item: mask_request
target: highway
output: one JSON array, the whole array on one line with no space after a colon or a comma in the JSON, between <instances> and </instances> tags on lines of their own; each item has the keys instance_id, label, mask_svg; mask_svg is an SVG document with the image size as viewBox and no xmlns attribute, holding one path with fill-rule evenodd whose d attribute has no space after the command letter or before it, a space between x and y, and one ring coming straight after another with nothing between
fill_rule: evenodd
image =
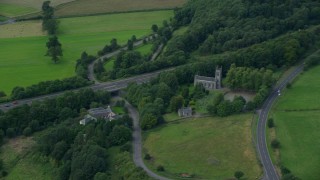
<instances>
[{"instance_id":1,"label":"highway","mask_svg":"<svg viewBox=\"0 0 320 180\"><path fill-rule=\"evenodd\" d=\"M257 148L261 162L263 166L264 171L264 175L263 179L266 180L280 180L280 177L276 170L274 165L273 164L268 151L266 137L266 125L268 117L268 114L271 109L272 105L275 101L279 95L281 91L282 90L286 87L287 83L291 82L294 78L298 76L303 70L304 65L303 64L299 66L284 79L279 85L275 87L263 105L259 115L259 119L257 127Z\"/></svg>"},{"instance_id":2,"label":"highway","mask_svg":"<svg viewBox=\"0 0 320 180\"><path fill-rule=\"evenodd\" d=\"M151 79L157 77L161 72L174 70L173 69L175 68L169 68L171 69L167 69L144 74L124 79L117 80L98 84L96 84L86 87L78 89L65 91L36 97L19 100L17 100L17 103L10 102L6 103L1 103L0 105L0 109L4 111L8 111L10 109L26 104L30 104L34 101L40 101L45 99L52 98L59 96L65 93L66 92L71 91L75 92L80 90L81 89L90 88L94 90L94 91L101 90L105 90L110 92L114 92L125 88L131 83L135 83L134 82L139 84L147 82Z\"/></svg>"}]
</instances>

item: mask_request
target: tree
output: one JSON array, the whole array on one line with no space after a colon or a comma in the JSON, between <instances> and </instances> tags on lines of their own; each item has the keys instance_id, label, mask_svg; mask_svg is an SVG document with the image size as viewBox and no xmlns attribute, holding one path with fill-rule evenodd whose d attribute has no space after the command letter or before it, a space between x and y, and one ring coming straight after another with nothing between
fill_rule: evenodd
<instances>
[{"instance_id":1,"label":"tree","mask_svg":"<svg viewBox=\"0 0 320 180\"><path fill-rule=\"evenodd\" d=\"M6 95L3 91L0 91L0 98L3 97L7 96Z\"/></svg>"},{"instance_id":2,"label":"tree","mask_svg":"<svg viewBox=\"0 0 320 180\"><path fill-rule=\"evenodd\" d=\"M132 40L128 40L127 45L127 49L129 50L133 50L133 48L134 44Z\"/></svg>"},{"instance_id":3,"label":"tree","mask_svg":"<svg viewBox=\"0 0 320 180\"><path fill-rule=\"evenodd\" d=\"M95 180L108 180L109 178L109 176L105 173L99 172L95 174L94 179Z\"/></svg>"},{"instance_id":4,"label":"tree","mask_svg":"<svg viewBox=\"0 0 320 180\"><path fill-rule=\"evenodd\" d=\"M26 136L30 136L32 133L32 129L30 127L26 127L23 131L23 135Z\"/></svg>"},{"instance_id":5,"label":"tree","mask_svg":"<svg viewBox=\"0 0 320 180\"><path fill-rule=\"evenodd\" d=\"M51 155L54 159L58 160L61 160L65 153L68 149L68 145L65 141L61 140L63 141L60 141L54 145L54 148L52 152L51 151Z\"/></svg>"},{"instance_id":6,"label":"tree","mask_svg":"<svg viewBox=\"0 0 320 180\"><path fill-rule=\"evenodd\" d=\"M273 118L269 118L268 120L268 124L267 122L269 128L273 128L274 126L274 122Z\"/></svg>"},{"instance_id":7,"label":"tree","mask_svg":"<svg viewBox=\"0 0 320 180\"><path fill-rule=\"evenodd\" d=\"M51 56L51 57L55 64L58 61L61 56L63 56L62 51L61 44L58 40L57 36L52 36L54 37L50 37L49 40L46 45L48 49L46 54L47 56Z\"/></svg>"},{"instance_id":8,"label":"tree","mask_svg":"<svg viewBox=\"0 0 320 180\"><path fill-rule=\"evenodd\" d=\"M153 24L151 28L154 33L156 33L158 30L158 26L155 24Z\"/></svg>"},{"instance_id":9,"label":"tree","mask_svg":"<svg viewBox=\"0 0 320 180\"><path fill-rule=\"evenodd\" d=\"M271 147L275 149L279 148L280 147L280 143L277 139L273 139L271 143Z\"/></svg>"},{"instance_id":10,"label":"tree","mask_svg":"<svg viewBox=\"0 0 320 180\"><path fill-rule=\"evenodd\" d=\"M135 42L137 39L135 35L132 35L131 40L133 42Z\"/></svg>"},{"instance_id":11,"label":"tree","mask_svg":"<svg viewBox=\"0 0 320 180\"><path fill-rule=\"evenodd\" d=\"M157 171L164 171L165 170L163 166L162 165L158 165L157 167Z\"/></svg>"},{"instance_id":12,"label":"tree","mask_svg":"<svg viewBox=\"0 0 320 180\"><path fill-rule=\"evenodd\" d=\"M117 145L121 145L130 140L131 138L131 130L128 128L122 125L120 126L115 126L112 130L112 131L109 136L110 139L112 144Z\"/></svg>"},{"instance_id":13,"label":"tree","mask_svg":"<svg viewBox=\"0 0 320 180\"><path fill-rule=\"evenodd\" d=\"M14 128L8 128L6 131L6 136L10 138L14 137L16 135L15 132Z\"/></svg>"},{"instance_id":14,"label":"tree","mask_svg":"<svg viewBox=\"0 0 320 180\"><path fill-rule=\"evenodd\" d=\"M238 179L238 180L245 175L244 174L242 171L237 171L234 173L234 177Z\"/></svg>"},{"instance_id":15,"label":"tree","mask_svg":"<svg viewBox=\"0 0 320 180\"><path fill-rule=\"evenodd\" d=\"M179 108L180 110L181 106L182 108L184 104L184 100L182 96L175 96L171 98L170 105L170 110L173 112L177 112Z\"/></svg>"},{"instance_id":16,"label":"tree","mask_svg":"<svg viewBox=\"0 0 320 180\"><path fill-rule=\"evenodd\" d=\"M142 129L147 130L145 129L150 129L156 125L157 124L157 120L156 116L152 115L154 114L149 113L147 114L146 114L142 117L141 124L140 124Z\"/></svg>"}]
</instances>

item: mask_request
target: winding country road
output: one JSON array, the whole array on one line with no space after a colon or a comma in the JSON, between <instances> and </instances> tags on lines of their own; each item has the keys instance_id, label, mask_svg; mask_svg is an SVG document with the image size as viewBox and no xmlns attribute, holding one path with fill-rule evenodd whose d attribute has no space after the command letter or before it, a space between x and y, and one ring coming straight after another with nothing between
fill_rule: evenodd
<instances>
[{"instance_id":1,"label":"winding country road","mask_svg":"<svg viewBox=\"0 0 320 180\"><path fill-rule=\"evenodd\" d=\"M276 170L274 165L273 164L268 151L266 137L266 125L268 117L268 114L271 109L272 105L275 101L279 95L278 92L279 89L281 93L281 90L285 88L287 84L300 74L303 70L304 65L302 64L299 66L284 79L279 85L274 88L273 92L272 92L264 103L261 110L259 117L258 125L257 130L257 148L261 162L263 166L264 172L264 180L278 180L281 178L280 177Z\"/></svg>"},{"instance_id":2,"label":"winding country road","mask_svg":"<svg viewBox=\"0 0 320 180\"><path fill-rule=\"evenodd\" d=\"M151 177L155 179L162 180L169 180L169 179L158 175L153 172L149 169L147 167L144 163L143 161L142 154L142 139L141 130L139 122L139 115L135 108L130 104L127 101L125 105L126 106L129 112L130 117L133 119L133 159L136 166L139 167L143 168L144 171Z\"/></svg>"},{"instance_id":3,"label":"winding country road","mask_svg":"<svg viewBox=\"0 0 320 180\"><path fill-rule=\"evenodd\" d=\"M125 46L115 51L104 55L96 59L91 63L88 66L88 79L94 82L96 83L94 84L100 84L100 83L96 78L94 72L94 65L100 60L107 59L117 55L118 54L122 51L125 50L127 50L127 46ZM143 40L146 38L142 38L142 39L135 42L134 42L133 46L136 47L137 47L143 44ZM155 34L153 34L146 37L147 41L150 41L150 37L151 39L153 35L158 36ZM161 48L160 51L155 52L155 58L153 55L154 59L158 56L159 52L160 54ZM162 46L161 47L162 49Z\"/></svg>"}]
</instances>

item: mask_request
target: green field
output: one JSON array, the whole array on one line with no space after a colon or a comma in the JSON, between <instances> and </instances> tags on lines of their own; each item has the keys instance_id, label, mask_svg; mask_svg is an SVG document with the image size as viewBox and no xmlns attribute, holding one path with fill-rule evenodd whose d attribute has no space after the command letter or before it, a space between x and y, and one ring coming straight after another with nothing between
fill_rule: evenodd
<instances>
[{"instance_id":1,"label":"green field","mask_svg":"<svg viewBox=\"0 0 320 180\"><path fill-rule=\"evenodd\" d=\"M96 52L101 49L104 45L108 44L112 38L117 38L119 44L124 44L133 35L140 37L151 33L151 25L155 23L159 24L165 19L169 19L173 13L172 11L155 11L153 12L144 12L106 15L96 16L59 19L60 23L60 29L59 39L62 44L62 47L64 56L58 64L51 62L49 57L43 56L46 52L45 44L47 39L39 30L39 34L29 37L31 32L26 30L19 33L14 39L9 32L16 33L19 29L23 29L27 22L21 23L21 26L15 26L3 25L1 28L11 27L4 32L0 31L0 52L1 59L0 60L0 89L9 94L14 86L26 86L46 80L60 79L74 75L74 70L75 62L80 56L81 52L85 51L90 54L96 55ZM35 23L31 21L30 23Z\"/></svg>"},{"instance_id":2,"label":"green field","mask_svg":"<svg viewBox=\"0 0 320 180\"><path fill-rule=\"evenodd\" d=\"M21 137L16 137L18 138L10 139L6 144L2 145L1 149L0 157L3 161L4 166L5 170L10 174L4 179L8 180L29 179L36 180L40 180L53 179L53 165L50 163L48 158L42 157L37 154L33 154L31 151L35 143L29 136L29 138Z\"/></svg>"},{"instance_id":3,"label":"green field","mask_svg":"<svg viewBox=\"0 0 320 180\"><path fill-rule=\"evenodd\" d=\"M165 172L160 174L176 179L181 173L194 174L196 179L225 179L232 178L235 171L240 170L244 172L247 179L255 179L261 176L261 170L256 157L255 151L252 144L251 127L252 114L244 114L242 115L232 116L225 118L199 118L186 120L174 123L170 123L152 130L148 131L144 134L144 147L145 153L149 153L153 157L151 161L146 162L153 170L159 165L164 166Z\"/></svg>"},{"instance_id":4,"label":"green field","mask_svg":"<svg viewBox=\"0 0 320 180\"><path fill-rule=\"evenodd\" d=\"M139 11L159 9L165 9L177 7L181 7L188 0L133 0L135 1L129 0L89 0L91 1L85 0L77 0L72 2L61 5L56 8L56 15L61 17L62 16L72 16L85 15L94 14L109 13L118 12Z\"/></svg>"},{"instance_id":5,"label":"green field","mask_svg":"<svg viewBox=\"0 0 320 180\"><path fill-rule=\"evenodd\" d=\"M320 130L319 132L320 122L319 118L320 114L320 91L319 92L320 85L320 65L306 72L299 76L292 86L292 88L287 90L275 105L271 114L275 121L276 127L276 137L281 142L280 155L278 158L283 165L291 170L294 175L302 179L315 180L320 179L320 175L319 171L320 167L320 155L319 153L320 145L319 141L320 137Z\"/></svg>"},{"instance_id":6,"label":"green field","mask_svg":"<svg viewBox=\"0 0 320 180\"><path fill-rule=\"evenodd\" d=\"M46 0L0 0L0 3L10 4L12 5L32 8L37 10L40 11L41 9L42 3ZM75 0L52 0L51 3L51 5L56 6L60 4L66 3Z\"/></svg>"},{"instance_id":7,"label":"green field","mask_svg":"<svg viewBox=\"0 0 320 180\"><path fill-rule=\"evenodd\" d=\"M13 17L25 14L31 13L35 11L36 11L36 9L29 7L20 6L16 5L1 3L1 0L0 2L0 15L8 17Z\"/></svg>"}]
</instances>

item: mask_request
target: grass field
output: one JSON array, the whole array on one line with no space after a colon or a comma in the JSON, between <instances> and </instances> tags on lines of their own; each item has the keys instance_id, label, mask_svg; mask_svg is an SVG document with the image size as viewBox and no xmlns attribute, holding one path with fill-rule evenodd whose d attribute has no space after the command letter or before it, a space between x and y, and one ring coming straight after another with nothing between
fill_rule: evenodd
<instances>
[{"instance_id":1,"label":"grass field","mask_svg":"<svg viewBox=\"0 0 320 180\"><path fill-rule=\"evenodd\" d=\"M36 154L31 153L32 146L35 142L31 138L19 137L14 139L10 139L8 143L2 145L1 150L0 157L3 161L5 170L10 174L4 179L9 180L25 179L40 180L53 179L52 172L53 166L49 163L47 158L43 158Z\"/></svg>"},{"instance_id":2,"label":"grass field","mask_svg":"<svg viewBox=\"0 0 320 180\"><path fill-rule=\"evenodd\" d=\"M14 25L4 25L0 27L0 56L2 57L0 60L0 89L9 94L14 86L26 86L46 80L60 79L74 75L74 68L75 62L80 56L81 52L85 51L90 54L96 55L97 51L103 48L104 45L108 44L112 38L117 38L119 44L124 44L133 35L140 37L151 33L151 25L155 23L160 24L164 19L168 19L173 15L172 11L156 11L152 12L144 12L106 15L85 17L69 18L60 19L60 30L59 39L62 44L62 47L64 56L58 64L51 62L49 57L44 56L46 49L45 45L48 38L42 34L41 29L36 33L30 28L24 28L31 23L35 26L39 26L34 21L18 23ZM7 30L1 32L2 28ZM12 38L13 33L16 37Z\"/></svg>"},{"instance_id":3,"label":"grass field","mask_svg":"<svg viewBox=\"0 0 320 180\"><path fill-rule=\"evenodd\" d=\"M251 124L252 114L242 114L244 115L231 116L227 118L205 118L191 119L174 123L170 123L155 129L149 131L144 134L144 146L145 152L151 154L152 160L147 164L153 169L159 165L163 165L166 171L162 174L172 178L177 178L181 173L194 174L196 179L225 179L232 178L235 171L240 170L244 172L247 179L257 179L261 174L261 170L256 157L255 151L252 144L251 133Z\"/></svg>"},{"instance_id":4,"label":"grass field","mask_svg":"<svg viewBox=\"0 0 320 180\"><path fill-rule=\"evenodd\" d=\"M275 105L271 114L270 115L274 118L276 126L276 137L281 142L280 155L278 158L282 164L291 170L293 174L302 179L315 180L320 179L320 175L319 171L320 167L320 155L319 153L320 145L319 141L320 137L320 122L319 118L320 114L320 101L318 101L320 94L319 88L320 86L320 65L300 75L293 85L291 89L286 90Z\"/></svg>"},{"instance_id":5,"label":"grass field","mask_svg":"<svg viewBox=\"0 0 320 180\"><path fill-rule=\"evenodd\" d=\"M104 13L120 12L135 11L143 10L158 9L162 9L178 7L182 6L188 0L133 0L135 1L129 0L89 0L91 1L85 0L76 0L76 1L58 6L55 13L58 16L73 16L93 14Z\"/></svg>"},{"instance_id":6,"label":"grass field","mask_svg":"<svg viewBox=\"0 0 320 180\"><path fill-rule=\"evenodd\" d=\"M1 3L1 0L0 2L0 15L8 17L13 17L25 14L31 13L35 11L36 11L36 9L29 7L22 6L10 4Z\"/></svg>"},{"instance_id":7,"label":"grass field","mask_svg":"<svg viewBox=\"0 0 320 180\"><path fill-rule=\"evenodd\" d=\"M46 0L0 0L0 3L4 3L19 6L32 8L38 11L41 10L42 3ZM51 5L56 6L60 4L66 3L75 0L52 0L51 3Z\"/></svg>"}]
</instances>

